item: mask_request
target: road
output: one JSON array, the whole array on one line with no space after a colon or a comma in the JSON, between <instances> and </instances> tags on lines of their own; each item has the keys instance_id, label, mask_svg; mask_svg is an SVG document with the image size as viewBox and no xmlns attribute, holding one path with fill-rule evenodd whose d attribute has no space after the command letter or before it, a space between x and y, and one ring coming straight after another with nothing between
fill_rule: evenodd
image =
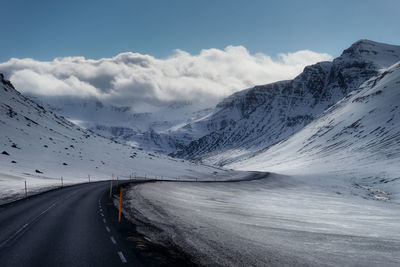
<instances>
[{"instance_id":1,"label":"road","mask_svg":"<svg viewBox=\"0 0 400 267\"><path fill-rule=\"evenodd\" d=\"M51 191L23 200L0 206L0 263L1 267L12 266L131 266L141 266L140 262L115 228L115 219L116 213L108 196L109 182L94 182L92 183L82 184Z\"/></svg>"}]
</instances>

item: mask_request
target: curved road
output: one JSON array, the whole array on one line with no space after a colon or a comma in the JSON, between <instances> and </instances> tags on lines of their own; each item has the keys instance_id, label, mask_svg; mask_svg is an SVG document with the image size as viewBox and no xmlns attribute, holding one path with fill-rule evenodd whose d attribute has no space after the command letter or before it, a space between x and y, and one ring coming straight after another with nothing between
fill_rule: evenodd
<instances>
[{"instance_id":1,"label":"curved road","mask_svg":"<svg viewBox=\"0 0 400 267\"><path fill-rule=\"evenodd\" d=\"M115 221L115 208L111 209L112 203L108 200L109 181L105 181L71 186L37 195L27 199L0 206L0 265L4 267L9 266L125 266L129 265L140 266L141 264L119 234L111 221Z\"/></svg>"}]
</instances>

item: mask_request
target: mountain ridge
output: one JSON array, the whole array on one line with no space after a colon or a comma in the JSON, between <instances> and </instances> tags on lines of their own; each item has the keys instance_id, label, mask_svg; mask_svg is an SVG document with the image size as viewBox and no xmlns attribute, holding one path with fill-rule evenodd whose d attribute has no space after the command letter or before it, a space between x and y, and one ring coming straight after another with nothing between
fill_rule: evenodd
<instances>
[{"instance_id":1,"label":"mountain ridge","mask_svg":"<svg viewBox=\"0 0 400 267\"><path fill-rule=\"evenodd\" d=\"M400 58L400 46L382 44L367 40L360 40L344 50L342 54L331 62L321 62L304 68L304 71L292 80L278 82L261 86L256 86L236 93L226 98L217 105L217 110L208 120L208 125L218 125L217 129L199 139L192 142L181 150L174 153L173 156L204 161L208 163L217 163L222 165L246 156L250 155L256 151L269 146L287 138L301 129L326 110L370 78L378 74L381 68L390 66Z\"/></svg>"}]
</instances>

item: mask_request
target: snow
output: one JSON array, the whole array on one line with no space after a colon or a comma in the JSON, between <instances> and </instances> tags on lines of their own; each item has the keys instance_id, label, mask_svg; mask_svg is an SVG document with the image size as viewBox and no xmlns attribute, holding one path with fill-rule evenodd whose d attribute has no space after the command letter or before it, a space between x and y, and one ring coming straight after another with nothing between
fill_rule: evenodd
<instances>
[{"instance_id":1,"label":"snow","mask_svg":"<svg viewBox=\"0 0 400 267\"><path fill-rule=\"evenodd\" d=\"M353 61L357 61L359 60L373 62L379 69L388 67L394 64L400 60L400 46L390 45L391 44L380 43L369 40L362 39L356 42L349 48L344 51L342 56L349 58Z\"/></svg>"},{"instance_id":2,"label":"snow","mask_svg":"<svg viewBox=\"0 0 400 267\"><path fill-rule=\"evenodd\" d=\"M127 212L134 214L137 219L138 229L153 241L165 244L172 242L194 257L197 263L213 266L217 265L228 266L321 266L325 265L336 266L398 266L400 262L400 211L397 204L363 199L325 191L320 188L295 181L289 177L273 174L265 179L232 183L181 183L163 182L134 186L128 193ZM152 232L149 226L140 227L142 221L157 225L159 230Z\"/></svg>"},{"instance_id":3,"label":"snow","mask_svg":"<svg viewBox=\"0 0 400 267\"><path fill-rule=\"evenodd\" d=\"M202 131L195 131L182 127L193 121L199 120L213 111L209 108L201 109L190 102L178 102L168 105L164 105L157 107L153 106L149 109L142 106L137 107L137 104L130 106L116 106L109 104L104 104L97 99L88 97L86 98L28 95L32 99L43 106L47 109L65 117L69 120L84 128L89 129L96 133L108 138L117 140L123 143L132 144L141 148L166 154L174 151L179 147L203 135ZM143 110L147 112L136 112L137 109Z\"/></svg>"},{"instance_id":4,"label":"snow","mask_svg":"<svg viewBox=\"0 0 400 267\"><path fill-rule=\"evenodd\" d=\"M111 179L112 175L121 179L133 176L162 179L192 179L236 179L248 174L244 172L230 171L224 169L197 164L147 151L134 147L126 146L102 137L78 126L60 116L46 110L19 93L1 75L0 84L0 153L4 151L9 155L0 154L0 183L2 201L20 197L24 191L24 181L27 180L29 193L51 187L60 186L62 176L65 184L87 182L90 174L91 181Z\"/></svg>"},{"instance_id":5,"label":"snow","mask_svg":"<svg viewBox=\"0 0 400 267\"><path fill-rule=\"evenodd\" d=\"M400 146L400 89L400 62L388 68L382 70L380 74L372 78L328 110L320 117L286 140L268 148L264 151L241 161L233 163L227 166L237 169L246 170L270 171L298 177L305 181L311 182L312 177L324 177L312 182L324 185L329 184L333 185L342 182L349 188L353 186L364 188L366 194L376 198L388 198L388 200L400 203ZM379 193L376 189L386 193Z\"/></svg>"}]
</instances>

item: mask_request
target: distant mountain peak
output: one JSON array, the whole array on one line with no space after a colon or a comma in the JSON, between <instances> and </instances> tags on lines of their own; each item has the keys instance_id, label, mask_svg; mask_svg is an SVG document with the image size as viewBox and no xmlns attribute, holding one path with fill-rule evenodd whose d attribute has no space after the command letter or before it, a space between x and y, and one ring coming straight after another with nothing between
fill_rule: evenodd
<instances>
[{"instance_id":1,"label":"distant mountain peak","mask_svg":"<svg viewBox=\"0 0 400 267\"><path fill-rule=\"evenodd\" d=\"M395 48L395 45L390 45L373 41L371 40L366 39L362 39L355 42L348 48L343 51L343 54L350 53L354 51L363 52L369 51L373 51L377 49L380 49L380 47L389 46L394 46Z\"/></svg>"},{"instance_id":2,"label":"distant mountain peak","mask_svg":"<svg viewBox=\"0 0 400 267\"><path fill-rule=\"evenodd\" d=\"M391 45L383 43L375 42L367 39L363 39L354 43L348 48L344 50L342 54L337 60L349 59L354 60L368 61L374 63L378 68L388 67L400 60L400 45Z\"/></svg>"}]
</instances>

